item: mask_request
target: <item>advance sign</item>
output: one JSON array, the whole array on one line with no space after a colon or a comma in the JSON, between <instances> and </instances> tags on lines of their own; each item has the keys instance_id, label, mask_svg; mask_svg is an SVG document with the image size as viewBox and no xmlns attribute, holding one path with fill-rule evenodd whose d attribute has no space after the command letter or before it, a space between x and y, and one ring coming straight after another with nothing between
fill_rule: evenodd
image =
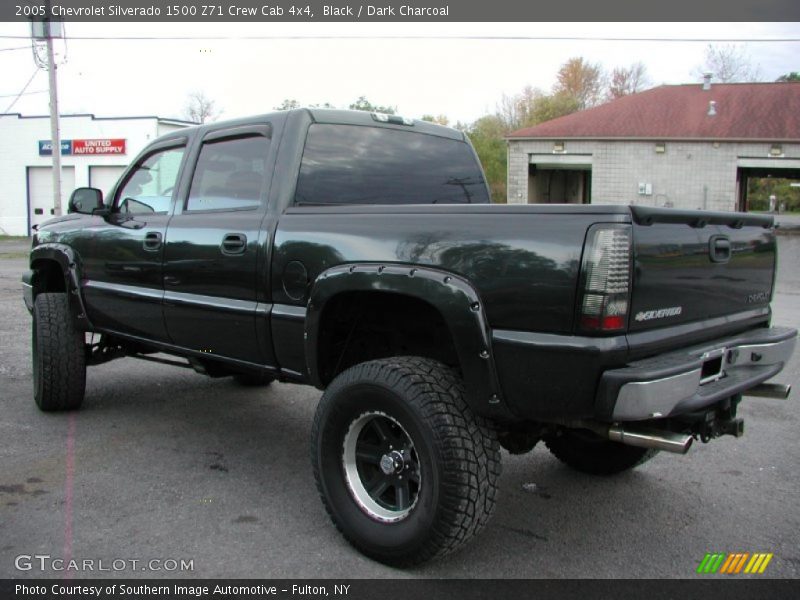
<instances>
[{"instance_id":1,"label":"advance sign","mask_svg":"<svg viewBox=\"0 0 800 600\"><path fill-rule=\"evenodd\" d=\"M126 139L74 139L72 140L61 140L61 155L122 155L126 154ZM49 140L39 140L38 144L40 156L48 156L52 155L52 142Z\"/></svg>"}]
</instances>

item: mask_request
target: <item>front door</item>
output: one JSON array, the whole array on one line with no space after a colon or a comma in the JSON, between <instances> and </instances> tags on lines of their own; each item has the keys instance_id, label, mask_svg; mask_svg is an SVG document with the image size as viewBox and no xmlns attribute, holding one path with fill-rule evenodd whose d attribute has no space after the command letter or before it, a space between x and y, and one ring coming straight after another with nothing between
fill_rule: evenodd
<instances>
[{"instance_id":1,"label":"front door","mask_svg":"<svg viewBox=\"0 0 800 600\"><path fill-rule=\"evenodd\" d=\"M195 153L197 157L191 181L168 226L164 262L164 313L169 335L174 344L212 356L230 358L261 365L274 365L268 325L269 306L262 294L269 289L268 268L259 266L267 252L268 242L260 237L262 222L265 218L273 157L271 153L271 126L265 124L214 130L207 132Z\"/></svg>"},{"instance_id":2,"label":"front door","mask_svg":"<svg viewBox=\"0 0 800 600\"><path fill-rule=\"evenodd\" d=\"M82 287L89 317L95 327L109 331L117 331L161 342L169 342L164 322L162 302L164 293L162 275L165 235L181 165L185 152L186 138L156 147L142 157L128 173L112 199L112 214L105 218L93 217L94 223L83 231L76 244L82 263Z\"/></svg>"}]
</instances>

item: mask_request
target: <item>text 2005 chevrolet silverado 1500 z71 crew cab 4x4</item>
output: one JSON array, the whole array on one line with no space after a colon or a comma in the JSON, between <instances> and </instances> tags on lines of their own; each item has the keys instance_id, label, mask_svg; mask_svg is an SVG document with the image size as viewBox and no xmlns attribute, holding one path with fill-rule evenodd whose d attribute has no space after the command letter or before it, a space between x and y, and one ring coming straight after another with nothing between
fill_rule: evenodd
<instances>
[{"instance_id":1,"label":"text 2005 chevrolet silverado 1500 z71 crew cab 4x4","mask_svg":"<svg viewBox=\"0 0 800 600\"><path fill-rule=\"evenodd\" d=\"M324 504L337 527L363 553L390 564L405 565L430 559L459 547L485 525L495 505L501 446L519 454L542 440L559 460L588 473L611 474L632 468L660 451L685 452L693 440L743 432L735 412L744 392L787 395L788 388L764 383L782 369L795 345L796 330L770 326L776 247L772 217L620 206L492 206L479 161L462 133L432 124L367 113L302 109L181 130L154 141L131 165L104 203L100 192L86 187L73 192L68 215L50 221L35 234L23 291L33 318L34 397L41 410L76 409L84 397L85 367L125 355L159 360L159 352L185 358L198 372L264 384L276 379L314 385L325 391L317 409L312 436L313 469Z\"/></svg>"}]
</instances>

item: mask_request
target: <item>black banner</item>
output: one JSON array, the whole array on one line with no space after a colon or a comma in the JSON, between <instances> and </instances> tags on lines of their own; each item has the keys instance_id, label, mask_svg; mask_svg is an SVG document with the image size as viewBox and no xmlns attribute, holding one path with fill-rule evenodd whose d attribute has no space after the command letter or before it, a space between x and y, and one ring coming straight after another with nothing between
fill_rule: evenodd
<instances>
[{"instance_id":1,"label":"black banner","mask_svg":"<svg viewBox=\"0 0 800 600\"><path fill-rule=\"evenodd\" d=\"M762 21L800 21L800 3L796 0L679 0L602 0L521 1L517 0L391 0L371 4L348 1L283 0L4 0L0 5L0 21L19 21L49 19L91 22L357 22L466 22L626 21L682 21L703 22Z\"/></svg>"},{"instance_id":2,"label":"black banner","mask_svg":"<svg viewBox=\"0 0 800 600\"><path fill-rule=\"evenodd\" d=\"M692 598L738 600L797 598L800 591L800 581L759 579L735 580L714 577L704 580L411 580L202 580L108 580L104 579L46 580L0 580L0 598L7 600L37 599L42 600L94 600L129 599L193 600L204 598L263 600L274 598L281 600L409 600L413 599L454 600L512 599L517 600L564 600L568 599L659 600Z\"/></svg>"}]
</instances>

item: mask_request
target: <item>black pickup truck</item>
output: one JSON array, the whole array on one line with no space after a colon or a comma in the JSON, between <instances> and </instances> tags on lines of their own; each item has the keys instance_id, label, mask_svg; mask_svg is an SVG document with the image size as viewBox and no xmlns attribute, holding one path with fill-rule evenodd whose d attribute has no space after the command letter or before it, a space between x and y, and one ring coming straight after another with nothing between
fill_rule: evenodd
<instances>
[{"instance_id":1,"label":"black pickup truck","mask_svg":"<svg viewBox=\"0 0 800 600\"><path fill-rule=\"evenodd\" d=\"M501 446L513 453L529 452L540 439L565 464L591 474L612 474L635 467L661 450L684 454L694 440L744 432L736 411L743 394L786 397L789 387L764 382L782 370L795 345L797 331L769 325L777 257L772 216L601 205L491 205L482 169L468 140L459 131L394 116L357 112L301 109L180 130L156 140L136 158L104 202L100 190L80 187L71 196L68 215L50 220L36 232L22 289L32 317L34 400L43 411L79 408L83 399L86 367L124 356L184 364L210 376L231 376L245 384L266 385L276 379L324 389L312 428L312 461L319 492L334 523L352 544L370 557L396 566L421 562L457 549L485 525L495 505Z\"/></svg>"}]
</instances>

